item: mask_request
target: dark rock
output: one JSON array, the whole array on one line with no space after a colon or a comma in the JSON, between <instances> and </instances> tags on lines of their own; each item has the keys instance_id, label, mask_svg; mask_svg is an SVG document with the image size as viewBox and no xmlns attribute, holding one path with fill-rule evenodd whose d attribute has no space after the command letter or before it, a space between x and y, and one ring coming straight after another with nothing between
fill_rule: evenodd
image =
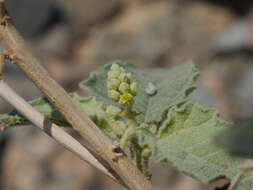
<instances>
[{"instance_id":1,"label":"dark rock","mask_svg":"<svg viewBox=\"0 0 253 190\"><path fill-rule=\"evenodd\" d=\"M229 9L231 12L238 16L244 16L248 15L251 10L253 6L253 1L251 0L240 0L242 1L234 0L205 0L201 2L203 2L219 6Z\"/></svg>"},{"instance_id":2,"label":"dark rock","mask_svg":"<svg viewBox=\"0 0 253 190\"><path fill-rule=\"evenodd\" d=\"M44 1L38 0L6 0L6 8L8 13L11 17L14 24L24 37L30 38L31 37L36 37L44 33L54 26L55 25L67 19L65 17L64 19L63 11L55 4L49 0L42 0Z\"/></svg>"},{"instance_id":3,"label":"dark rock","mask_svg":"<svg viewBox=\"0 0 253 190\"><path fill-rule=\"evenodd\" d=\"M235 22L223 32L224 33L220 36L215 40L214 39L213 47L218 56L229 56L237 54L244 54L253 56L253 54L251 46L251 37L250 26L248 22L241 20Z\"/></svg>"}]
</instances>

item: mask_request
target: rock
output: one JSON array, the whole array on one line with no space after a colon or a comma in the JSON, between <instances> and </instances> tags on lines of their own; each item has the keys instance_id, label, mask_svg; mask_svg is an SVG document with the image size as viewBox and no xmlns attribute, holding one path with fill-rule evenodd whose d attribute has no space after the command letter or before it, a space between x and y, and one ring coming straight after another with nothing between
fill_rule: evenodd
<instances>
[{"instance_id":1,"label":"rock","mask_svg":"<svg viewBox=\"0 0 253 190\"><path fill-rule=\"evenodd\" d=\"M240 21L235 21L232 25L225 30L222 35L217 38L213 43L213 47L217 53L221 54L232 54L237 52L241 52L243 50L249 49L250 51L251 41L251 33L248 22L244 20L238 20Z\"/></svg>"},{"instance_id":2,"label":"rock","mask_svg":"<svg viewBox=\"0 0 253 190\"><path fill-rule=\"evenodd\" d=\"M63 10L61 10L59 6L58 8L52 1L48 0L21 0L23 1L17 0L6 0L6 8L8 13L11 17L12 20L14 24L24 37L30 38L33 37L38 37L38 36L43 34L55 25L64 20Z\"/></svg>"}]
</instances>

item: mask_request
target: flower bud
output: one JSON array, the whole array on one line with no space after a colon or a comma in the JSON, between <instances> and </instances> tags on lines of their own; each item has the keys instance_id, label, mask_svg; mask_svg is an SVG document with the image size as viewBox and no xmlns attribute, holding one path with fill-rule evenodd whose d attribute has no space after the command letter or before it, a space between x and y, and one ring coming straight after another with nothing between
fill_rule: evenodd
<instances>
[{"instance_id":1,"label":"flower bud","mask_svg":"<svg viewBox=\"0 0 253 190\"><path fill-rule=\"evenodd\" d=\"M116 101L118 101L120 97L120 93L115 90L109 90L108 92L108 96L112 99Z\"/></svg>"},{"instance_id":2,"label":"flower bud","mask_svg":"<svg viewBox=\"0 0 253 190\"><path fill-rule=\"evenodd\" d=\"M128 80L126 73L121 73L119 76L119 80L122 82L127 82Z\"/></svg>"},{"instance_id":3,"label":"flower bud","mask_svg":"<svg viewBox=\"0 0 253 190\"><path fill-rule=\"evenodd\" d=\"M128 92L130 89L130 87L128 83L124 82L122 82L119 87L119 91L122 93Z\"/></svg>"},{"instance_id":4,"label":"flower bud","mask_svg":"<svg viewBox=\"0 0 253 190\"><path fill-rule=\"evenodd\" d=\"M121 73L121 71L117 70L113 70L109 71L107 75L109 79L115 78L119 77L119 76Z\"/></svg>"},{"instance_id":5,"label":"flower bud","mask_svg":"<svg viewBox=\"0 0 253 190\"><path fill-rule=\"evenodd\" d=\"M127 73L124 68L120 66L117 64L112 64L110 70L107 74L107 82L108 96L120 104L127 107L131 106L133 103L133 97L136 95L137 91L137 83L133 81L133 78L131 73Z\"/></svg>"},{"instance_id":6,"label":"flower bud","mask_svg":"<svg viewBox=\"0 0 253 190\"><path fill-rule=\"evenodd\" d=\"M130 89L132 94L135 95L136 95L138 89L137 84L138 83L134 82L130 84Z\"/></svg>"},{"instance_id":7,"label":"flower bud","mask_svg":"<svg viewBox=\"0 0 253 190\"><path fill-rule=\"evenodd\" d=\"M117 71L115 70L120 71L120 66L119 65L114 63L115 64L112 64L110 69L114 71Z\"/></svg>"},{"instance_id":8,"label":"flower bud","mask_svg":"<svg viewBox=\"0 0 253 190\"><path fill-rule=\"evenodd\" d=\"M109 79L107 83L107 88L110 89L117 89L119 87L120 83L120 81L114 78L110 79Z\"/></svg>"},{"instance_id":9,"label":"flower bud","mask_svg":"<svg viewBox=\"0 0 253 190\"><path fill-rule=\"evenodd\" d=\"M125 93L121 95L120 94L119 103L119 104L127 106L131 105L133 97L130 93Z\"/></svg>"},{"instance_id":10,"label":"flower bud","mask_svg":"<svg viewBox=\"0 0 253 190\"><path fill-rule=\"evenodd\" d=\"M107 114L112 117L116 117L121 111L121 109L117 107L110 105L108 107L107 105L106 112Z\"/></svg>"},{"instance_id":11,"label":"flower bud","mask_svg":"<svg viewBox=\"0 0 253 190\"><path fill-rule=\"evenodd\" d=\"M131 73L127 73L126 76L127 76L127 80L129 83L133 82L132 74Z\"/></svg>"},{"instance_id":12,"label":"flower bud","mask_svg":"<svg viewBox=\"0 0 253 190\"><path fill-rule=\"evenodd\" d=\"M120 71L124 73L125 73L125 69L122 67L120 67Z\"/></svg>"}]
</instances>

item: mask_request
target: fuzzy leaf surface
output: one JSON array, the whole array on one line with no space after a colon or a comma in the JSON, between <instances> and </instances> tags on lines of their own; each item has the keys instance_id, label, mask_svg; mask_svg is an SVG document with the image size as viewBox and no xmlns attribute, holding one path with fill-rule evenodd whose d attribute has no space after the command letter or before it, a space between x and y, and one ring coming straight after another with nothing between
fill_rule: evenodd
<instances>
[{"instance_id":1,"label":"fuzzy leaf surface","mask_svg":"<svg viewBox=\"0 0 253 190\"><path fill-rule=\"evenodd\" d=\"M160 69L144 70L136 68L134 65L127 63L118 61L117 64L121 65L128 72L132 73L134 79L138 85L138 90L137 94L134 99L134 103L132 107L132 111L136 112L138 115L137 119L139 123L143 123L160 122L163 118L167 110L173 106L178 105L182 103L186 100L187 96L192 90L196 88L195 83L195 79L199 72L197 68L191 62L183 64L176 66L170 70ZM80 83L81 88L88 90L91 94L95 96L106 104L116 104L108 97L106 88L107 72L109 71L111 64L106 64L101 67L96 71L92 73L89 79L84 81ZM148 87L149 83L152 83L156 89L156 94L150 95L146 92Z\"/></svg>"},{"instance_id":2,"label":"fuzzy leaf surface","mask_svg":"<svg viewBox=\"0 0 253 190\"><path fill-rule=\"evenodd\" d=\"M180 107L175 107L171 108L167 115L167 118L160 128L157 137L157 143L153 154L155 162L166 162L171 164L178 168L179 171L191 176L204 183L209 183L223 177L232 180L240 171L240 165L242 164L242 160L231 156L222 148L218 147L213 143L213 139L222 132L230 127L232 125L224 120L219 119L217 111L213 109L205 109L196 104L191 103L187 103ZM247 190L252 188L253 184L252 180L253 176L253 172L248 172L239 185L238 189L243 190Z\"/></svg>"}]
</instances>

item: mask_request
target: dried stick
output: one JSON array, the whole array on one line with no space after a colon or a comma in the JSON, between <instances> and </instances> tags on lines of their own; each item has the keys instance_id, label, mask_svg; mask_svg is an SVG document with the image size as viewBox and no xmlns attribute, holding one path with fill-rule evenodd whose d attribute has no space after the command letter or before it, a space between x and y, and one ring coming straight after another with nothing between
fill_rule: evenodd
<instances>
[{"instance_id":1,"label":"dried stick","mask_svg":"<svg viewBox=\"0 0 253 190\"><path fill-rule=\"evenodd\" d=\"M3 53L0 53L0 96L14 107L29 120L36 126L43 130L47 134L61 144L70 151L78 156L78 157L99 170L106 175L110 177L114 180L117 181L100 162L98 162L96 158L84 147L75 139L70 135L55 124L54 124L35 109L21 97L2 80L3 71L5 56Z\"/></svg>"},{"instance_id":2,"label":"dried stick","mask_svg":"<svg viewBox=\"0 0 253 190\"><path fill-rule=\"evenodd\" d=\"M127 186L129 189L136 190L149 190L153 188L150 183L132 163L125 155L115 160L115 154L112 141L104 134L98 128L83 112L79 106L74 103L66 92L49 74L32 55L25 46L25 42L15 28L9 21L5 19L0 26L0 38L12 60L33 82L74 128L92 147L95 152L105 160ZM1 2L0 6L5 6ZM1 7L0 10L4 10Z\"/></svg>"},{"instance_id":3,"label":"dried stick","mask_svg":"<svg viewBox=\"0 0 253 190\"><path fill-rule=\"evenodd\" d=\"M3 72L4 64L5 57L3 53L0 53L0 79L2 79Z\"/></svg>"},{"instance_id":4,"label":"dried stick","mask_svg":"<svg viewBox=\"0 0 253 190\"><path fill-rule=\"evenodd\" d=\"M36 126L43 130L46 133L70 151L77 155L80 158L89 164L93 166L99 170L106 175L114 179L115 181L115 178L109 173L105 167L100 164L94 156L75 139L61 128L54 124L40 113L36 110L21 97L2 80L0 80L0 96L14 107L23 115L29 120Z\"/></svg>"}]
</instances>

